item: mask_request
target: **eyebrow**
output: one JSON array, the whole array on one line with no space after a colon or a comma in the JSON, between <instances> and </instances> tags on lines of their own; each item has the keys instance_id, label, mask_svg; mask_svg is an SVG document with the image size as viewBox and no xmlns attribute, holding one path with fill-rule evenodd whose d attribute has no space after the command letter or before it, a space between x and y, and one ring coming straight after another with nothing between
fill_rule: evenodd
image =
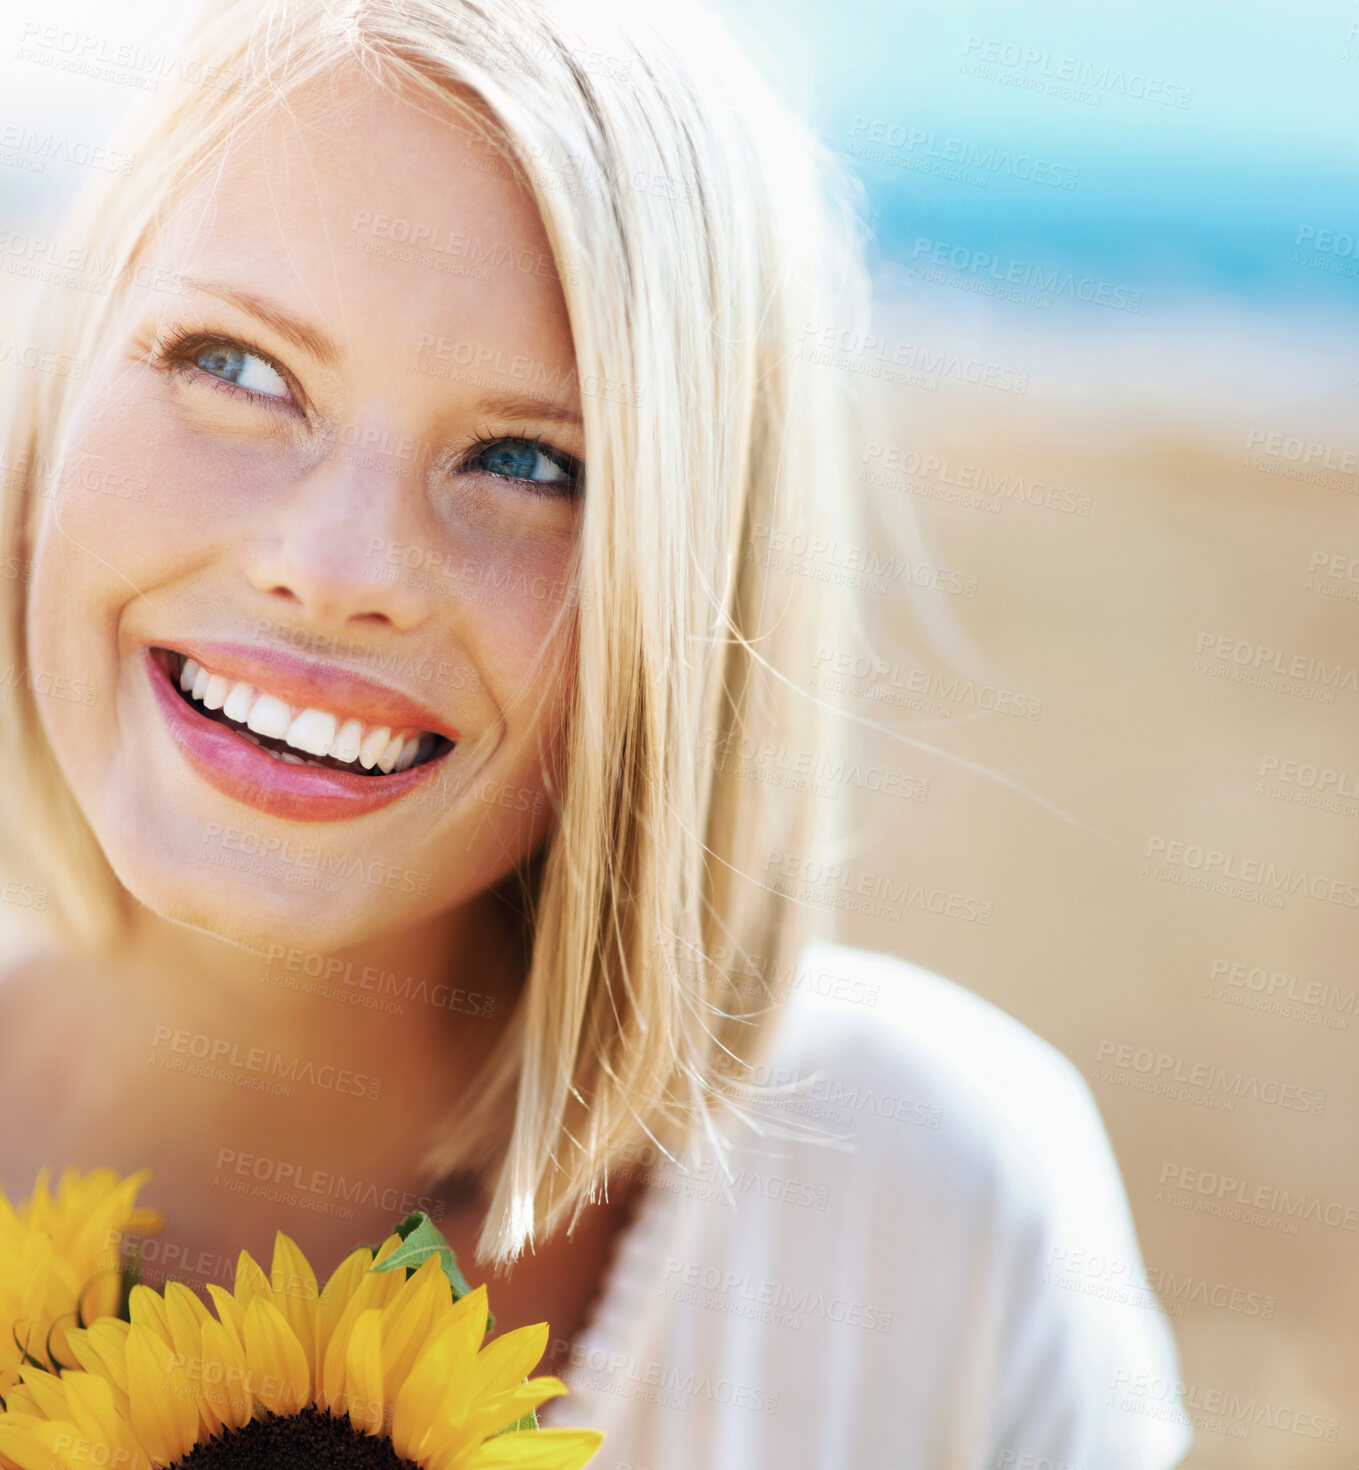
<instances>
[{"instance_id":1,"label":"eyebrow","mask_svg":"<svg viewBox=\"0 0 1359 1470\"><path fill-rule=\"evenodd\" d=\"M538 420L582 427L582 420L578 411L555 400L529 395L507 394L488 394L478 400L478 408L489 415L522 420Z\"/></svg>"},{"instance_id":2,"label":"eyebrow","mask_svg":"<svg viewBox=\"0 0 1359 1470\"><path fill-rule=\"evenodd\" d=\"M340 355L334 340L323 331L291 316L279 306L251 293L224 284L207 282L183 276L182 281L189 289L211 295L254 317L270 327L282 337L326 365L335 365Z\"/></svg>"}]
</instances>

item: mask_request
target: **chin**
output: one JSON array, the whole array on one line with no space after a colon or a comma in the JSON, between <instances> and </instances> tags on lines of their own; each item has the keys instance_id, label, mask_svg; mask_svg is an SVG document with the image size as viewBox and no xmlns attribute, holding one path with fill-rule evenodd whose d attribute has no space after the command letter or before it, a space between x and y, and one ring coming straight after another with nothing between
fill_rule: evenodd
<instances>
[{"instance_id":1,"label":"chin","mask_svg":"<svg viewBox=\"0 0 1359 1470\"><path fill-rule=\"evenodd\" d=\"M265 956L281 949L328 954L356 944L383 930L409 923L416 916L403 905L392 906L387 896L363 882L312 874L313 887L302 881L282 881L225 869L218 875L194 875L192 881L170 873L115 872L138 903L166 921L212 935L222 941Z\"/></svg>"}]
</instances>

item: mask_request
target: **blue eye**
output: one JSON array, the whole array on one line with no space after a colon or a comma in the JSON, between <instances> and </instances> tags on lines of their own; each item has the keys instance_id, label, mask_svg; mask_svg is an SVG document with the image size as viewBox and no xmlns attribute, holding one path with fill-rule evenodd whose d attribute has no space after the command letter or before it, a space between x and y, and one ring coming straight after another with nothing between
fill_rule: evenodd
<instances>
[{"instance_id":1,"label":"blue eye","mask_svg":"<svg viewBox=\"0 0 1359 1470\"><path fill-rule=\"evenodd\" d=\"M572 494L576 489L581 468L573 458L531 439L504 438L486 442L466 463L464 468L539 485L558 487L553 493Z\"/></svg>"},{"instance_id":2,"label":"blue eye","mask_svg":"<svg viewBox=\"0 0 1359 1470\"><path fill-rule=\"evenodd\" d=\"M204 372L262 396L286 399L290 396L287 384L278 372L264 359L240 346L225 342L216 342L204 346L193 355L192 362Z\"/></svg>"},{"instance_id":3,"label":"blue eye","mask_svg":"<svg viewBox=\"0 0 1359 1470\"><path fill-rule=\"evenodd\" d=\"M149 359L152 363L177 376L188 375L191 381L199 374L212 378L228 392L238 390L248 398L267 402L269 408L286 405L295 412L300 405L282 372L262 353L236 340L181 327L155 343Z\"/></svg>"}]
</instances>

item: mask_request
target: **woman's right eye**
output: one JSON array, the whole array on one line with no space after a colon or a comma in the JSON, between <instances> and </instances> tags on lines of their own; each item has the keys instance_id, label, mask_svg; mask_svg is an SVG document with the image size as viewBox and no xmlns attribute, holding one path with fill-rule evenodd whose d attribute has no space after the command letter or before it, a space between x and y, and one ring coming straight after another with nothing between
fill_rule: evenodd
<instances>
[{"instance_id":1,"label":"woman's right eye","mask_svg":"<svg viewBox=\"0 0 1359 1470\"><path fill-rule=\"evenodd\" d=\"M219 336L191 328L180 328L155 341L151 346L149 360L169 373L234 396L239 395L271 409L286 406L295 411L301 404L283 371L265 354L238 340Z\"/></svg>"},{"instance_id":2,"label":"woman's right eye","mask_svg":"<svg viewBox=\"0 0 1359 1470\"><path fill-rule=\"evenodd\" d=\"M223 341L208 343L189 354L188 360L202 371L249 392L286 401L291 397L288 385L279 373L262 357L237 344Z\"/></svg>"}]
</instances>

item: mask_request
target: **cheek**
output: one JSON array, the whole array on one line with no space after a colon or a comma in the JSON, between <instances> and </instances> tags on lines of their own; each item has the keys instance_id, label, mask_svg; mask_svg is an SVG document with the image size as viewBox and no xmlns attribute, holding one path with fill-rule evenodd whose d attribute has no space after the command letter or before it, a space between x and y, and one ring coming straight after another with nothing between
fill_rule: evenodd
<instances>
[{"instance_id":1,"label":"cheek","mask_svg":"<svg viewBox=\"0 0 1359 1470\"><path fill-rule=\"evenodd\" d=\"M552 662L560 659L564 631L574 624L574 589L571 582L571 561L577 533L576 517L569 505L538 505L515 501L509 492L488 493L484 490L440 507L441 576L436 577L446 591L449 628L461 641L471 643L477 663L509 725L517 722L509 706L527 680L529 696L541 691L544 680L555 681Z\"/></svg>"},{"instance_id":2,"label":"cheek","mask_svg":"<svg viewBox=\"0 0 1359 1470\"><path fill-rule=\"evenodd\" d=\"M96 404L77 412L36 538L29 610L31 653L37 668L79 660L105 666L112 660L113 646L105 636L124 603L148 591L158 580L156 562L163 552L169 530L158 502L155 443L130 428L131 416L121 421L115 412ZM98 668L100 679L111 677L111 667Z\"/></svg>"},{"instance_id":3,"label":"cheek","mask_svg":"<svg viewBox=\"0 0 1359 1470\"><path fill-rule=\"evenodd\" d=\"M461 641L473 644L473 657L512 742L523 745L515 764L527 769L537 758L537 746L561 722L574 669L575 624L574 589L570 581L571 540L565 539L520 544L514 553L483 562L470 555L459 569L475 579L475 590L463 589L458 631Z\"/></svg>"},{"instance_id":4,"label":"cheek","mask_svg":"<svg viewBox=\"0 0 1359 1470\"><path fill-rule=\"evenodd\" d=\"M180 570L201 562L218 532L230 532L234 517L248 509L246 496L231 493L234 486L250 481L228 455L212 450L140 397L134 386L126 401L114 392L104 401L94 400L76 415L38 549L39 559L55 562L83 595L97 596L102 584L120 589L122 602Z\"/></svg>"},{"instance_id":5,"label":"cheek","mask_svg":"<svg viewBox=\"0 0 1359 1470\"><path fill-rule=\"evenodd\" d=\"M149 401L137 379L115 377L108 393L94 392L75 409L52 494L45 504L35 543L28 607L29 651L32 668L46 680L78 681L95 695L95 710L109 714L120 675L118 630L124 610L145 599L154 604L158 594L178 578L211 560L215 547L236 533L251 509L246 496L232 493L233 484L250 479L231 470L240 457L210 450ZM72 716L80 712L46 699L40 706L55 743L74 739Z\"/></svg>"}]
</instances>

